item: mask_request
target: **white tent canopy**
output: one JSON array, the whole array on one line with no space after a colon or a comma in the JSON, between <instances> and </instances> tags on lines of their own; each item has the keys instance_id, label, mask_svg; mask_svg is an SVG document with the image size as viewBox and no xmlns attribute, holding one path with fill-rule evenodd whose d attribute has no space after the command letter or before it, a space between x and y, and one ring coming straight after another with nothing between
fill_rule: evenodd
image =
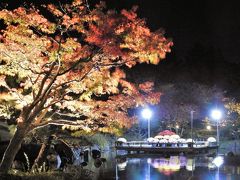
<instances>
[{"instance_id":1,"label":"white tent canopy","mask_svg":"<svg viewBox=\"0 0 240 180\"><path fill-rule=\"evenodd\" d=\"M171 135L170 138L176 139L180 139L180 136L178 135Z\"/></svg>"},{"instance_id":2,"label":"white tent canopy","mask_svg":"<svg viewBox=\"0 0 240 180\"><path fill-rule=\"evenodd\" d=\"M173 138L171 138L167 141L169 141L169 143L177 143L177 139Z\"/></svg>"},{"instance_id":3,"label":"white tent canopy","mask_svg":"<svg viewBox=\"0 0 240 180\"><path fill-rule=\"evenodd\" d=\"M159 143L168 143L168 140L166 139L161 139L160 138Z\"/></svg>"},{"instance_id":4,"label":"white tent canopy","mask_svg":"<svg viewBox=\"0 0 240 180\"><path fill-rule=\"evenodd\" d=\"M164 135L163 138L165 139L169 139L171 137L168 135Z\"/></svg>"},{"instance_id":5,"label":"white tent canopy","mask_svg":"<svg viewBox=\"0 0 240 180\"><path fill-rule=\"evenodd\" d=\"M179 141L178 142L182 143L186 143L186 139L181 138L177 140Z\"/></svg>"},{"instance_id":6,"label":"white tent canopy","mask_svg":"<svg viewBox=\"0 0 240 180\"><path fill-rule=\"evenodd\" d=\"M165 137L161 135L158 135L153 138L159 139L163 139Z\"/></svg>"},{"instance_id":7,"label":"white tent canopy","mask_svg":"<svg viewBox=\"0 0 240 180\"><path fill-rule=\"evenodd\" d=\"M128 141L124 138L118 138L117 141L120 142L126 143Z\"/></svg>"},{"instance_id":8,"label":"white tent canopy","mask_svg":"<svg viewBox=\"0 0 240 180\"><path fill-rule=\"evenodd\" d=\"M216 139L214 137L210 137L206 140L209 142L216 142Z\"/></svg>"},{"instance_id":9,"label":"white tent canopy","mask_svg":"<svg viewBox=\"0 0 240 180\"><path fill-rule=\"evenodd\" d=\"M155 138L151 137L147 139L147 143L148 142L156 143L160 141L159 140Z\"/></svg>"},{"instance_id":10,"label":"white tent canopy","mask_svg":"<svg viewBox=\"0 0 240 180\"><path fill-rule=\"evenodd\" d=\"M196 142L192 139L190 138L186 140L187 143L194 142L192 143Z\"/></svg>"}]
</instances>

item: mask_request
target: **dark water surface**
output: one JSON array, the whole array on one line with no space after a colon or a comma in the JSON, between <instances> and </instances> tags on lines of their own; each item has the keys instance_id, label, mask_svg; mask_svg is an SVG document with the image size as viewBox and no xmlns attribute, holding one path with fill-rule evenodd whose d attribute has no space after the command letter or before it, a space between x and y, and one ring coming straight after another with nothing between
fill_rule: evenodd
<instances>
[{"instance_id":1,"label":"dark water surface","mask_svg":"<svg viewBox=\"0 0 240 180\"><path fill-rule=\"evenodd\" d=\"M95 173L94 180L112 180L116 179L121 180L188 180L192 179L197 180L240 180L240 161L238 166L232 166L225 164L221 165L219 168L213 163L214 157L194 156L196 157L186 156L171 156L168 158L161 157L160 155L136 155L120 156L116 157L115 153L106 153L102 156L108 160L100 167L95 169L92 164L92 169Z\"/></svg>"}]
</instances>

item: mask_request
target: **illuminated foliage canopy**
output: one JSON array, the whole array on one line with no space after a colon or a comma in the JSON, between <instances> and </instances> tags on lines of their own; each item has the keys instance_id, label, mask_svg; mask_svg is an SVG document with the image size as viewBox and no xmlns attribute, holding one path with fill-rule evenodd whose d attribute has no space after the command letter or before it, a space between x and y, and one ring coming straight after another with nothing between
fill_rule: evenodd
<instances>
[{"instance_id":1,"label":"illuminated foliage canopy","mask_svg":"<svg viewBox=\"0 0 240 180\"><path fill-rule=\"evenodd\" d=\"M231 101L226 103L225 102L225 107L227 110L228 111L227 116L229 118L227 122L225 122L225 125L229 125L231 129L232 130L236 129L239 134L240 122L240 104L239 102ZM229 123L230 122L232 123Z\"/></svg>"},{"instance_id":2,"label":"illuminated foliage canopy","mask_svg":"<svg viewBox=\"0 0 240 180\"><path fill-rule=\"evenodd\" d=\"M1 85L6 90L1 93L1 101L6 103L6 105L10 102L15 104L15 108L20 110L24 109L23 113L27 113L27 117L19 116L18 123L28 121L34 127L48 123L73 125L77 128L88 130L96 129L105 131L105 128L101 128L114 122L121 127L129 126L131 121L127 116L126 110L137 105L141 105L147 102L152 103L157 103L159 99L159 93L151 93L153 83L148 83L142 84L137 87L127 81L123 71L119 69L119 66L126 65L130 67L134 66L137 62L143 63L143 62L156 64L165 57L166 52L169 52L172 42L166 39L161 31L157 32L151 32L146 26L144 20L137 18L134 7L131 11L122 10L120 15L111 10L104 12L105 5L102 3L98 4L93 10L89 11L86 7L83 2L78 0L71 4L63 5L59 8L52 4L50 4L44 7L55 17L55 22L52 22L42 15L40 11L33 7L29 9L20 7L12 11L4 10L0 11L0 18L3 19L7 27L3 29L0 37L1 41L0 46L0 75ZM56 115L64 112L70 114L80 121L67 121L63 119L61 115ZM56 116L61 118L56 121ZM80 120L82 116L84 120Z\"/></svg>"},{"instance_id":3,"label":"illuminated foliage canopy","mask_svg":"<svg viewBox=\"0 0 240 180\"><path fill-rule=\"evenodd\" d=\"M154 83L148 82L139 85L135 85L127 81L124 72L119 68L123 66L132 67L138 63L148 63L157 64L170 50L172 42L164 37L164 31L151 32L144 20L137 17L135 7L128 11L123 9L120 14L112 10L106 10L104 2L97 4L93 9L89 9L82 0L75 0L70 4L61 4L57 6L53 4L43 5L39 8L32 6L30 8L20 7L14 10L4 9L0 11L0 19L4 20L5 25L0 34L0 56L1 116L11 117L11 111L17 110L21 112L17 120L17 130L11 143L16 145L9 145L9 153L14 153L11 149L17 149L25 135L32 129L50 124L60 125L67 129L82 130L86 132L97 131L114 133L114 129L128 127L134 122L134 117L130 118L127 113L127 109L148 103L159 103L160 93L152 92ZM1 169L8 169L3 160Z\"/></svg>"}]
</instances>

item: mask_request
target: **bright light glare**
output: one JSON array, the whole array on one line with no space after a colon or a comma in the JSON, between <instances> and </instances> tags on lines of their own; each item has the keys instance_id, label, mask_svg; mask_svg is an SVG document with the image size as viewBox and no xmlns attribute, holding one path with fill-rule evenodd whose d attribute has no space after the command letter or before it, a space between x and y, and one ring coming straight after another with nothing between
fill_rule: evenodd
<instances>
[{"instance_id":1,"label":"bright light glare","mask_svg":"<svg viewBox=\"0 0 240 180\"><path fill-rule=\"evenodd\" d=\"M216 109L212 111L211 115L213 119L218 120L220 119L222 115L221 111L220 111Z\"/></svg>"},{"instance_id":2,"label":"bright light glare","mask_svg":"<svg viewBox=\"0 0 240 180\"><path fill-rule=\"evenodd\" d=\"M143 109L141 115L142 113L142 117L146 119L150 119L152 116L152 111L149 109Z\"/></svg>"},{"instance_id":3,"label":"bright light glare","mask_svg":"<svg viewBox=\"0 0 240 180\"><path fill-rule=\"evenodd\" d=\"M195 163L193 159L188 159L187 162L186 166L186 170L191 171L195 170Z\"/></svg>"},{"instance_id":4,"label":"bright light glare","mask_svg":"<svg viewBox=\"0 0 240 180\"><path fill-rule=\"evenodd\" d=\"M224 162L224 161L223 157L219 156L215 158L212 163L214 164L218 167L220 167Z\"/></svg>"},{"instance_id":5,"label":"bright light glare","mask_svg":"<svg viewBox=\"0 0 240 180\"><path fill-rule=\"evenodd\" d=\"M120 163L117 164L119 171L121 171L125 170L125 169L127 165L127 161Z\"/></svg>"},{"instance_id":6,"label":"bright light glare","mask_svg":"<svg viewBox=\"0 0 240 180\"><path fill-rule=\"evenodd\" d=\"M206 130L211 130L211 126L209 125L208 124L206 128L208 129Z\"/></svg>"},{"instance_id":7,"label":"bright light glare","mask_svg":"<svg viewBox=\"0 0 240 180\"><path fill-rule=\"evenodd\" d=\"M148 164L151 164L152 161L151 158L148 158L147 161Z\"/></svg>"},{"instance_id":8,"label":"bright light glare","mask_svg":"<svg viewBox=\"0 0 240 180\"><path fill-rule=\"evenodd\" d=\"M179 125L176 125L177 130L179 127Z\"/></svg>"}]
</instances>

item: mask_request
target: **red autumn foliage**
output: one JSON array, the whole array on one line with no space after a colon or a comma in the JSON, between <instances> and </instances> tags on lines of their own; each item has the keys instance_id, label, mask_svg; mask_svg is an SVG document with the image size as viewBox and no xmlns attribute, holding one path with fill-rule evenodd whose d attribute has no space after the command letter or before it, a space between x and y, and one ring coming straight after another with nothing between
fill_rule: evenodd
<instances>
[{"instance_id":1,"label":"red autumn foliage","mask_svg":"<svg viewBox=\"0 0 240 180\"><path fill-rule=\"evenodd\" d=\"M75 131L93 132L97 131L115 133L117 129L128 128L136 121L136 117L129 117L127 110L140 105L144 106L148 103L155 104L160 101L160 92L153 92L153 84L149 82L137 86L127 80L125 74L119 67L124 66L132 67L138 63L149 63L156 64L163 59L173 43L164 37L163 31L151 32L144 20L137 17L136 8L129 10L122 10L120 14L112 10L105 10L104 3L97 4L90 12L82 0L75 0L71 3L59 6L51 4L41 7L47 9L56 18L54 22L44 16L40 9L32 6L28 9L21 7L14 10L4 9L0 11L0 19L4 20L6 27L2 32L0 44L0 77L1 85L5 86L6 92L10 97L4 101L21 112L17 121L17 129L1 163L0 170L5 172L9 169L14 157L24 138L32 129L42 127L51 124ZM7 77L13 79L15 84L10 86L5 81Z\"/></svg>"}]
</instances>

